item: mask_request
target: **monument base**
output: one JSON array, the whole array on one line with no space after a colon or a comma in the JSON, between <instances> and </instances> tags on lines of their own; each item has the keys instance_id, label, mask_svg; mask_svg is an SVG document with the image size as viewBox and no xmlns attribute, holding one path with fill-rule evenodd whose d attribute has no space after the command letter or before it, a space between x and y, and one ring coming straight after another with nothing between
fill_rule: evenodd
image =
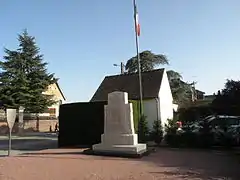
<instances>
[{"instance_id":1,"label":"monument base","mask_svg":"<svg viewBox=\"0 0 240 180\"><path fill-rule=\"evenodd\" d=\"M147 150L146 144L127 145L110 145L99 143L101 144L94 144L92 148L93 152L100 153L108 154L112 155L116 154L117 155L140 155L146 152Z\"/></svg>"}]
</instances>

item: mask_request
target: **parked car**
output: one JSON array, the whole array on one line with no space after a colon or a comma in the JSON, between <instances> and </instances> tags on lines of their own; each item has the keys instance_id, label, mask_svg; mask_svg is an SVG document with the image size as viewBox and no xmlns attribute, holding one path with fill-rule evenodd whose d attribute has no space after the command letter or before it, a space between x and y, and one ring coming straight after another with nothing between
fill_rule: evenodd
<instances>
[{"instance_id":1,"label":"parked car","mask_svg":"<svg viewBox=\"0 0 240 180\"><path fill-rule=\"evenodd\" d=\"M214 141L216 145L218 145L222 143L230 143L236 145L240 145L240 117L236 116L216 115L212 115L204 118L198 121L186 124L184 124L180 130L178 130L179 133L183 133L187 131L190 132L188 131L195 133L200 133L203 128L208 128L210 133L212 133L214 137Z\"/></svg>"}]
</instances>

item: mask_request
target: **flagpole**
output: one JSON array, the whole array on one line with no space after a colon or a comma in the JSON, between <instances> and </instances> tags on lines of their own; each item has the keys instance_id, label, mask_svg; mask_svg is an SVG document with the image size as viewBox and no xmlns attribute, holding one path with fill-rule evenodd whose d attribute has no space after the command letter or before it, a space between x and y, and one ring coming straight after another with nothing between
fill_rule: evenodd
<instances>
[{"instance_id":1,"label":"flagpole","mask_svg":"<svg viewBox=\"0 0 240 180\"><path fill-rule=\"evenodd\" d=\"M139 85L140 101L140 114L142 117L143 113L143 102L142 87L142 83L141 68L140 60L139 49L139 42L137 25L136 12L137 14L136 9L136 0L133 0L134 10L134 14L135 30L135 39L137 56L138 64L138 71L139 81Z\"/></svg>"}]
</instances>

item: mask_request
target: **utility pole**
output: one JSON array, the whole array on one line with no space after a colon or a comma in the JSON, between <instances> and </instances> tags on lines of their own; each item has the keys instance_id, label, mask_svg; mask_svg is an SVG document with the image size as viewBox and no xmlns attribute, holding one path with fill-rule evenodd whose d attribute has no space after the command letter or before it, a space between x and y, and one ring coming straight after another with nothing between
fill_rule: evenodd
<instances>
[{"instance_id":1,"label":"utility pole","mask_svg":"<svg viewBox=\"0 0 240 180\"><path fill-rule=\"evenodd\" d=\"M120 65L121 69L121 74L124 74L125 70L124 72L125 66L123 62L122 61ZM115 66L120 66L117 64L112 64Z\"/></svg>"},{"instance_id":2,"label":"utility pole","mask_svg":"<svg viewBox=\"0 0 240 180\"><path fill-rule=\"evenodd\" d=\"M198 98L196 98L197 94L196 96L196 91L195 86L196 82L193 81L191 84L191 92L192 98L192 102L196 102L194 101Z\"/></svg>"},{"instance_id":3,"label":"utility pole","mask_svg":"<svg viewBox=\"0 0 240 180\"><path fill-rule=\"evenodd\" d=\"M125 66L123 62L121 62L121 74L124 74L124 68Z\"/></svg>"}]
</instances>

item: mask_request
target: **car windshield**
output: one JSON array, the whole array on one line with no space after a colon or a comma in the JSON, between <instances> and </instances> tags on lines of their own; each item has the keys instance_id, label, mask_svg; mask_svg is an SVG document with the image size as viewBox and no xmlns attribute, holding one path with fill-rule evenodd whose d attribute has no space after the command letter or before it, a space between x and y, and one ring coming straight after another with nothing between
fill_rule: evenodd
<instances>
[{"instance_id":1,"label":"car windshield","mask_svg":"<svg viewBox=\"0 0 240 180\"><path fill-rule=\"evenodd\" d=\"M240 118L228 118L224 119L226 120L228 125L239 125L240 123Z\"/></svg>"},{"instance_id":2,"label":"car windshield","mask_svg":"<svg viewBox=\"0 0 240 180\"><path fill-rule=\"evenodd\" d=\"M236 117L218 117L213 120L211 120L211 124L213 125L222 126L227 126L240 125L240 118Z\"/></svg>"}]
</instances>

